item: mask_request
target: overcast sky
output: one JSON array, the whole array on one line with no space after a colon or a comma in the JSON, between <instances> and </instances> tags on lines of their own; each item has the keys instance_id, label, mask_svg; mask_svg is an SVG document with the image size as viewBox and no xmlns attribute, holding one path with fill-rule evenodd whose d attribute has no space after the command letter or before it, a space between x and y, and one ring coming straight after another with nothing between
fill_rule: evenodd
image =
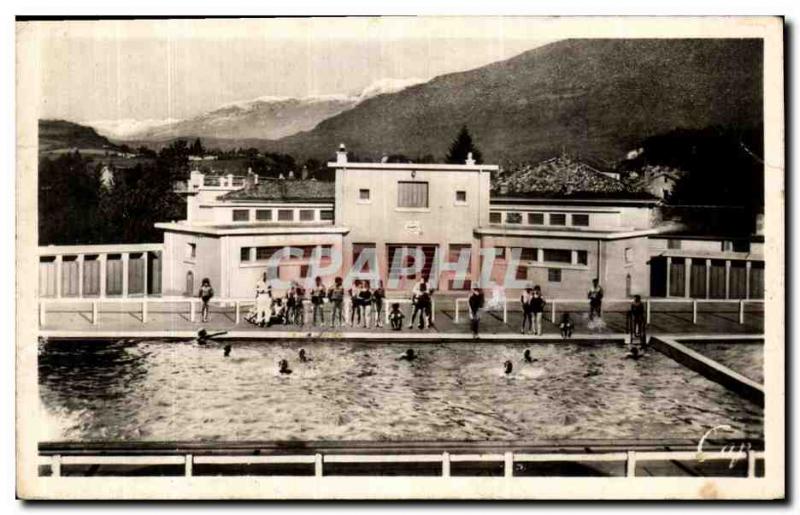
<instances>
[{"instance_id":1,"label":"overcast sky","mask_svg":"<svg viewBox=\"0 0 800 515\"><path fill-rule=\"evenodd\" d=\"M35 26L40 44L41 99L40 118L60 118L75 121L186 118L231 102L266 96L303 96L320 94L357 93L379 79L429 79L441 74L470 69L510 57L548 42L538 39L515 19L455 19L423 20L412 18L330 19L129 21L46 23Z\"/></svg>"}]
</instances>

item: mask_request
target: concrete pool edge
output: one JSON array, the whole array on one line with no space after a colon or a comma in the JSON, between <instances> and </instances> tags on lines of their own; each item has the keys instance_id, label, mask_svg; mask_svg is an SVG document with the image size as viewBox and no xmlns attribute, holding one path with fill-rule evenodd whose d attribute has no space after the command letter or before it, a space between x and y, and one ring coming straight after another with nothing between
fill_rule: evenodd
<instances>
[{"instance_id":1,"label":"concrete pool edge","mask_svg":"<svg viewBox=\"0 0 800 515\"><path fill-rule=\"evenodd\" d=\"M654 348L677 362L734 392L746 399L759 405L763 408L765 403L765 394L763 386L735 371L709 358L679 342L677 337L684 341L695 340L691 338L660 335L650 337L650 345ZM715 335L715 339L723 339L719 335Z\"/></svg>"}]
</instances>

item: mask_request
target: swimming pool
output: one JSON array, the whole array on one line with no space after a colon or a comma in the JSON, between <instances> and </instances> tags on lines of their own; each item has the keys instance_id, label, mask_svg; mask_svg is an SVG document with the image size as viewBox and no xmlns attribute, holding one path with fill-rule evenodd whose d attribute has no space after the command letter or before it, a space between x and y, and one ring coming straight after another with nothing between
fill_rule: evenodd
<instances>
[{"instance_id":1,"label":"swimming pool","mask_svg":"<svg viewBox=\"0 0 800 515\"><path fill-rule=\"evenodd\" d=\"M682 341L682 343L690 348L760 384L764 384L764 340L750 340L734 341L722 340L720 341Z\"/></svg>"},{"instance_id":2,"label":"swimming pool","mask_svg":"<svg viewBox=\"0 0 800 515\"><path fill-rule=\"evenodd\" d=\"M39 361L40 400L48 431L39 436L42 441L195 441L336 440L406 441L410 440L539 441L595 439L699 439L706 430L723 423L732 427L731 438L763 439L763 409L651 349L640 361L626 359L623 345L612 343L434 343L414 345L420 357L412 363L396 359L408 345L368 342L280 342L234 341L231 356L224 359L221 343L206 346L155 340L131 341L52 341L40 344ZM278 374L278 360L287 359L293 374ZM525 364L521 353L528 347L537 361ZM301 363L297 358L299 348L304 348L312 361ZM503 362L512 360L513 373L503 374Z\"/></svg>"}]
</instances>

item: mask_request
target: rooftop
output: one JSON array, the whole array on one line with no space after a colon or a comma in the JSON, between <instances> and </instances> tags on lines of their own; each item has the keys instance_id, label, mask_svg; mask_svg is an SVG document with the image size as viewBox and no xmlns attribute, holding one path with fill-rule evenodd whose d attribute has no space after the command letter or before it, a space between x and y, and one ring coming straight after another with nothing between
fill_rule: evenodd
<instances>
[{"instance_id":1,"label":"rooftop","mask_svg":"<svg viewBox=\"0 0 800 515\"><path fill-rule=\"evenodd\" d=\"M265 200L293 202L300 202L309 201L314 202L333 201L335 196L335 184L331 182L308 180L274 179L262 179L258 184L248 185L242 189L230 192L219 198L224 201L242 201Z\"/></svg>"}]
</instances>

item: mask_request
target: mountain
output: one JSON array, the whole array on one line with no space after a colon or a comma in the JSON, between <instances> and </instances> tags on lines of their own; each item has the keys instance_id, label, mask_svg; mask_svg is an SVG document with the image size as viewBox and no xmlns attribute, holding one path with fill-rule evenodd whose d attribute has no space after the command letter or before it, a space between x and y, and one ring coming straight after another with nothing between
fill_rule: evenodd
<instances>
[{"instance_id":1,"label":"mountain","mask_svg":"<svg viewBox=\"0 0 800 515\"><path fill-rule=\"evenodd\" d=\"M394 93L368 98L354 107L319 123L315 128L268 144L269 150L289 153L299 158L329 159L340 142L362 159L376 159L385 153L404 154L410 157L431 154L441 159L461 126L467 125L486 162L535 161L566 153L591 162L609 162L625 154L645 138L680 128L691 129L711 126L752 127L762 122L762 44L760 40L737 39L599 39L595 40L566 40L539 47L510 59L465 72L447 74Z\"/></svg>"},{"instance_id":2,"label":"mountain","mask_svg":"<svg viewBox=\"0 0 800 515\"><path fill-rule=\"evenodd\" d=\"M351 108L363 101L378 95L395 92L422 81L418 79L382 79L368 86L361 92L351 95L324 95L301 98L279 97L263 97L247 101L230 103L209 112L184 120L172 120L159 123L156 119L139 122L129 120L88 122L111 138L128 141L162 141L176 138L233 139L277 139L312 129L321 121Z\"/></svg>"},{"instance_id":3,"label":"mountain","mask_svg":"<svg viewBox=\"0 0 800 515\"><path fill-rule=\"evenodd\" d=\"M39 151L43 152L74 149L98 151L117 150L117 146L104 137L98 134L93 128L62 120L39 120Z\"/></svg>"}]
</instances>

